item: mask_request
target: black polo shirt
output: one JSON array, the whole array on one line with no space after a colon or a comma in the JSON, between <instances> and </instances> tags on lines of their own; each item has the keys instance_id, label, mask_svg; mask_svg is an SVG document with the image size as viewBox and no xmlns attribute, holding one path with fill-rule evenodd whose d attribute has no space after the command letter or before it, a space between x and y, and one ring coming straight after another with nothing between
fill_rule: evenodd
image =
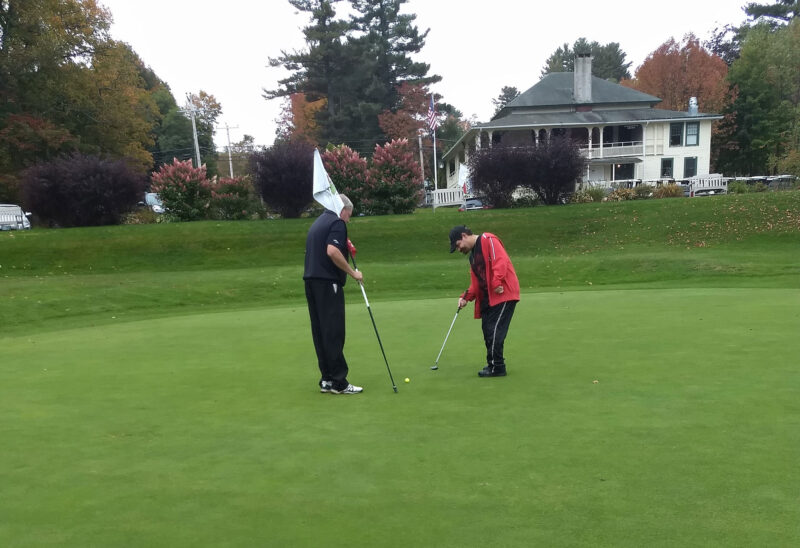
<instances>
[{"instance_id":1,"label":"black polo shirt","mask_svg":"<svg viewBox=\"0 0 800 548\"><path fill-rule=\"evenodd\" d=\"M347 230L345 222L331 210L325 210L315 221L309 229L306 242L305 265L303 279L318 279L335 281L344 286L348 275L336 266L327 254L327 245L333 245L339 249L348 261L349 255L347 244Z\"/></svg>"}]
</instances>

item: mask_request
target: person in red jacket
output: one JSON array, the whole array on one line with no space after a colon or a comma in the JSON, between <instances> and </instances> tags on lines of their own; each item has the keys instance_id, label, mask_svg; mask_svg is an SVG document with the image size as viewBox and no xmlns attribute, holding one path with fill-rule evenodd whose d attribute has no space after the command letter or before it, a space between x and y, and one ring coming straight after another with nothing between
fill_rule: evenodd
<instances>
[{"instance_id":1,"label":"person in red jacket","mask_svg":"<svg viewBox=\"0 0 800 548\"><path fill-rule=\"evenodd\" d=\"M487 353L486 359L487 365L477 374L481 377L495 377L506 376L506 364L503 352L504 343L516 305L520 298L520 287L516 273L509 257L501 241L496 235L487 232L476 235L466 226L460 225L451 229L449 236L451 253L458 249L461 253L469 255L471 283L468 290L459 297L458 308L462 308L470 301L475 301L475 318L482 319L482 327Z\"/></svg>"}]
</instances>

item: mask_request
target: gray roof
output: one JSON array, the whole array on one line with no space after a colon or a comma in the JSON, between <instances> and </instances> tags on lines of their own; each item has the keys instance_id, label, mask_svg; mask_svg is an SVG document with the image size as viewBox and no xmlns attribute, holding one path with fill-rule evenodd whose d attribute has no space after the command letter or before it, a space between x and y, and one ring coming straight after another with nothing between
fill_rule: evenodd
<instances>
[{"instance_id":1,"label":"gray roof","mask_svg":"<svg viewBox=\"0 0 800 548\"><path fill-rule=\"evenodd\" d=\"M595 110L583 112L512 112L504 117L495 119L487 123L477 125L475 129L501 129L547 127L587 126L603 124L613 124L636 123L673 120L698 119L722 119L721 115L701 113L692 116L687 112L656 109L647 107L643 108L604 110Z\"/></svg>"},{"instance_id":2,"label":"gray roof","mask_svg":"<svg viewBox=\"0 0 800 548\"><path fill-rule=\"evenodd\" d=\"M536 84L507 104L500 114L504 111L529 108L563 106L576 104L573 96L574 82L574 73L570 72L549 73ZM660 98L593 76L591 76L592 101L587 105L644 103L650 105L660 102Z\"/></svg>"}]
</instances>

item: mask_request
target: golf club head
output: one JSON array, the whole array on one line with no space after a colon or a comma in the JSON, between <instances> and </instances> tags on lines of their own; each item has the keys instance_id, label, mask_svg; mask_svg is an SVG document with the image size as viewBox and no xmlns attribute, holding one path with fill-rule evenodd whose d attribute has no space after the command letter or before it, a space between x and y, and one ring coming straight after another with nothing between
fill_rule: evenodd
<instances>
[{"instance_id":1,"label":"golf club head","mask_svg":"<svg viewBox=\"0 0 800 548\"><path fill-rule=\"evenodd\" d=\"M430 369L433 370L438 370L438 365L434 365L433 367L432 365Z\"/></svg>"}]
</instances>

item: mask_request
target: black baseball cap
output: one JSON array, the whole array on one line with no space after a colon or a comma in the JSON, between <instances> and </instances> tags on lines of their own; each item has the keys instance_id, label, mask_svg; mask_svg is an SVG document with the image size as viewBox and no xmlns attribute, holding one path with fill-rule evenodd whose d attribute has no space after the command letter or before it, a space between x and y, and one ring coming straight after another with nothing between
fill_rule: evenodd
<instances>
[{"instance_id":1,"label":"black baseball cap","mask_svg":"<svg viewBox=\"0 0 800 548\"><path fill-rule=\"evenodd\" d=\"M462 239L462 233L470 235L472 234L472 231L467 227L463 225L459 225L452 228L449 234L450 244L450 253L454 252L456 248L456 242Z\"/></svg>"}]
</instances>

